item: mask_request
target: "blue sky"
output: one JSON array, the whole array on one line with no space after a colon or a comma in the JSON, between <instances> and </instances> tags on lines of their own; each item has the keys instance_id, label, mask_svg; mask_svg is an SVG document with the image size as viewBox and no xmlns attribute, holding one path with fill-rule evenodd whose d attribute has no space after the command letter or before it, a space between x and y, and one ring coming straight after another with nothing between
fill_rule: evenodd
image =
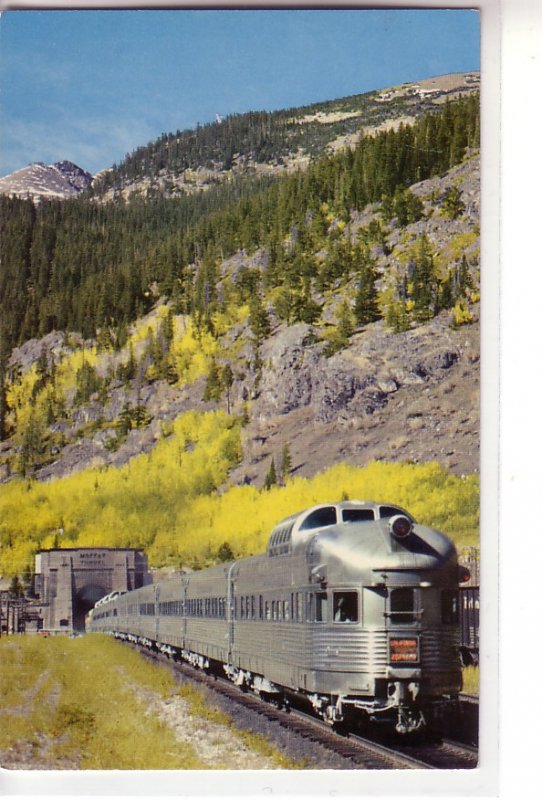
<instances>
[{"instance_id":1,"label":"blue sky","mask_svg":"<svg viewBox=\"0 0 542 800\"><path fill-rule=\"evenodd\" d=\"M7 11L0 17L0 176L34 161L52 162L68 158L93 173L122 160L126 153L166 132L189 128L227 114L259 109L272 110L345 96L435 75L479 69L479 18L477 12L457 10L273 10L65 11Z\"/></svg>"}]
</instances>

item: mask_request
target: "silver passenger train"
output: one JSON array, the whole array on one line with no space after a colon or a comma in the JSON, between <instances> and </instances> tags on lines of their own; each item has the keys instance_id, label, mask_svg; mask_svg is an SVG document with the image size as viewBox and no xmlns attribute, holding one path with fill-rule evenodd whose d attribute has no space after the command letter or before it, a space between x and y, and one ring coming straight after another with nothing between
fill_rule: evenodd
<instances>
[{"instance_id":1,"label":"silver passenger train","mask_svg":"<svg viewBox=\"0 0 542 800\"><path fill-rule=\"evenodd\" d=\"M407 512L397 506L365 501L349 501L318 505L282 520L272 531L266 553L181 576L101 601L89 614L87 630L101 632L151 647L204 669L223 669L232 682L281 703L293 694L302 695L326 721L335 726L366 715L373 720L393 720L398 732L409 732L431 724L438 709L456 700L462 684L459 651L459 583L468 580L468 571L458 566L455 546L444 534L417 524Z\"/></svg>"}]
</instances>

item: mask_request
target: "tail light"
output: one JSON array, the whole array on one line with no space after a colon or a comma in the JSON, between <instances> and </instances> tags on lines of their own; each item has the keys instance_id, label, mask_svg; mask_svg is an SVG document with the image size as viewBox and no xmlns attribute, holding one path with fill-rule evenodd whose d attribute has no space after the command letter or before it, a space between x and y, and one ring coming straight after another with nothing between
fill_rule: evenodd
<instances>
[{"instance_id":1,"label":"tail light","mask_svg":"<svg viewBox=\"0 0 542 800\"><path fill-rule=\"evenodd\" d=\"M418 639L413 637L390 638L389 643L389 651L390 663L394 664L403 663L413 663L418 662L419 658L418 649Z\"/></svg>"},{"instance_id":2,"label":"tail light","mask_svg":"<svg viewBox=\"0 0 542 800\"><path fill-rule=\"evenodd\" d=\"M458 583L465 583L469 581L471 577L471 571L466 567L458 564Z\"/></svg>"}]
</instances>

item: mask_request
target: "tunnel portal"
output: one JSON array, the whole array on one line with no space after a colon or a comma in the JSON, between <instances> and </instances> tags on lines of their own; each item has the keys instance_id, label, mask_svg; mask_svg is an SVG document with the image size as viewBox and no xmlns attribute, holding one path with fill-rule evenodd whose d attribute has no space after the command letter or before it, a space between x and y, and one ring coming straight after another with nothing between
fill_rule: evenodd
<instances>
[{"instance_id":1,"label":"tunnel portal","mask_svg":"<svg viewBox=\"0 0 542 800\"><path fill-rule=\"evenodd\" d=\"M52 632L62 632L85 631L85 616L100 598L113 591L129 591L152 582L145 553L141 550L128 548L63 548L42 551L36 555L36 567L35 588L40 600L43 629Z\"/></svg>"}]
</instances>

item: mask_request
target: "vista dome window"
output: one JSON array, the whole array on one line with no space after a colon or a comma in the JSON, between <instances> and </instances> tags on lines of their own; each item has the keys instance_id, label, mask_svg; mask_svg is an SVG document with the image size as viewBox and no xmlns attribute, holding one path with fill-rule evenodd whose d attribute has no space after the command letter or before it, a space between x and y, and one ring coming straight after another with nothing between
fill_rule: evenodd
<instances>
[{"instance_id":1,"label":"vista dome window","mask_svg":"<svg viewBox=\"0 0 542 800\"><path fill-rule=\"evenodd\" d=\"M337 523L337 514L336 509L333 505L329 507L323 507L315 510L305 519L300 527L300 530L308 530L333 525Z\"/></svg>"},{"instance_id":2,"label":"vista dome window","mask_svg":"<svg viewBox=\"0 0 542 800\"><path fill-rule=\"evenodd\" d=\"M388 519L399 514L404 516L413 521L412 518L401 509L397 507L391 506L379 506L379 513L380 519Z\"/></svg>"},{"instance_id":3,"label":"vista dome window","mask_svg":"<svg viewBox=\"0 0 542 800\"><path fill-rule=\"evenodd\" d=\"M349 523L363 521L373 521L375 517L374 509L347 508L342 510L342 519L344 523Z\"/></svg>"}]
</instances>

